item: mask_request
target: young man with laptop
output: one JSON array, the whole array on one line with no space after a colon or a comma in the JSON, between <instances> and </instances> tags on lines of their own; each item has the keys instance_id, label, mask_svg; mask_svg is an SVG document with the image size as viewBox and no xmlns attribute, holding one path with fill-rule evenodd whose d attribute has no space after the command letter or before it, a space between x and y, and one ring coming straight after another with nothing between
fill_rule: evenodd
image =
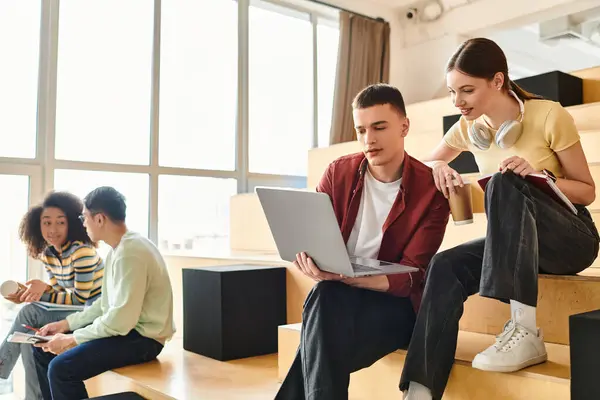
<instances>
[{"instance_id":1,"label":"young man with laptop","mask_svg":"<svg viewBox=\"0 0 600 400\"><path fill-rule=\"evenodd\" d=\"M305 301L300 345L295 359L275 399L347 399L350 373L369 366L387 354L408 345L422 294L425 269L442 242L449 216L448 202L436 188L429 168L404 152L404 139L410 130L402 94L395 88L384 83L366 87L353 101L353 116L358 140L363 146L363 152L342 157L331 163L322 178L315 193L290 190L256 189L282 258L292 261L299 270L317 282Z\"/></svg>"}]
</instances>

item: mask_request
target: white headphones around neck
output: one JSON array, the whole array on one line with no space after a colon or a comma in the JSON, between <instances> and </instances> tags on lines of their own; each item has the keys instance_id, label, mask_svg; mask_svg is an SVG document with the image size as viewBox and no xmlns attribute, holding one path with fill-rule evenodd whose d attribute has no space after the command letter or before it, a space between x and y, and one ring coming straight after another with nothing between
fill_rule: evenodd
<instances>
[{"instance_id":1,"label":"white headphones around neck","mask_svg":"<svg viewBox=\"0 0 600 400\"><path fill-rule=\"evenodd\" d=\"M506 149L512 147L518 140L522 132L522 123L524 115L524 102L518 97L514 91L510 90L509 93L516 99L519 104L520 112L519 120L507 120L501 125L497 131L494 139L493 133L489 127L482 123L473 123L468 131L469 138L472 144L477 148L484 151L489 149L493 139L499 148Z\"/></svg>"}]
</instances>

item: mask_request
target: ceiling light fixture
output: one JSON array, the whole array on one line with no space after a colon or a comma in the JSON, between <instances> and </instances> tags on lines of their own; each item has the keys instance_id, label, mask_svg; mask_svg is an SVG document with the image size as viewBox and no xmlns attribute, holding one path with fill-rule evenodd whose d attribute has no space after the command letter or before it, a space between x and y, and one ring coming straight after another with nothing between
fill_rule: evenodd
<instances>
[{"instance_id":1,"label":"ceiling light fixture","mask_svg":"<svg viewBox=\"0 0 600 400\"><path fill-rule=\"evenodd\" d=\"M428 2L423 6L422 11L421 18L425 21L434 21L440 18L443 13L443 8L441 4L438 0L433 0Z\"/></svg>"}]
</instances>

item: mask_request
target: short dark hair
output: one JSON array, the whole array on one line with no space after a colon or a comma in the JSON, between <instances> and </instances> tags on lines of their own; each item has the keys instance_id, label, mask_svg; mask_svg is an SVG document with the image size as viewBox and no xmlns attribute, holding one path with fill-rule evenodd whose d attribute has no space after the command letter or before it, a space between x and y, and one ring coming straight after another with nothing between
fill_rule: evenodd
<instances>
[{"instance_id":1,"label":"short dark hair","mask_svg":"<svg viewBox=\"0 0 600 400\"><path fill-rule=\"evenodd\" d=\"M41 204L31 207L23 217L20 224L19 231L19 236L22 242L26 244L28 253L33 258L37 259L48 246L41 232L41 216L44 210L51 207L60 209L66 215L68 226L67 241L79 241L85 244L96 247L96 245L89 237L79 217L83 208L83 204L80 198L68 192L50 191L46 196Z\"/></svg>"},{"instance_id":2,"label":"short dark hair","mask_svg":"<svg viewBox=\"0 0 600 400\"><path fill-rule=\"evenodd\" d=\"M111 220L114 222L124 222L126 217L126 199L122 194L112 187L106 186L99 187L90 192L84 199L85 208L93 214L103 213Z\"/></svg>"},{"instance_id":3,"label":"short dark hair","mask_svg":"<svg viewBox=\"0 0 600 400\"><path fill-rule=\"evenodd\" d=\"M377 83L364 88L355 98L352 104L353 109L363 109L375 106L376 105L382 105L389 104L397 111L406 117L406 109L402 94L397 88L391 85L383 83Z\"/></svg>"}]
</instances>

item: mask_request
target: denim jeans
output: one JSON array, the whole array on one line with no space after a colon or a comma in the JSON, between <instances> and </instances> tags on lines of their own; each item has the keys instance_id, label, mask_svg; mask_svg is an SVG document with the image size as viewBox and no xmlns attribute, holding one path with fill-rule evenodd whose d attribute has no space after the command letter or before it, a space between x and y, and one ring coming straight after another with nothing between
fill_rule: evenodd
<instances>
[{"instance_id":1,"label":"denim jeans","mask_svg":"<svg viewBox=\"0 0 600 400\"><path fill-rule=\"evenodd\" d=\"M435 255L428 268L422 304L418 314L414 332L409 348L400 384L400 390L406 390L411 381L420 383L431 389L434 399L441 399L454 361L460 319L463 313L463 304L469 296L478 292L482 296L507 302L511 299L532 306L536 306L538 295L538 274L575 274L590 266L598 255L599 239L598 232L588 211L582 206L577 206L578 215L574 214L529 183L511 172L494 175L486 187L485 206L488 222L486 237L463 244Z\"/></svg>"},{"instance_id":2,"label":"denim jeans","mask_svg":"<svg viewBox=\"0 0 600 400\"><path fill-rule=\"evenodd\" d=\"M325 399L329 400L348 399L348 389L350 373L369 366L387 354L408 345L414 325L415 314L409 298L398 298L385 293L351 287L341 282L321 281L313 288L305 301L300 345L294 361L276 397L279 400L314 400Z\"/></svg>"},{"instance_id":3,"label":"denim jeans","mask_svg":"<svg viewBox=\"0 0 600 400\"><path fill-rule=\"evenodd\" d=\"M125 336L116 336L94 340L79 345L57 356L50 353L46 353L40 348L34 348L34 355L38 377L44 400L74 400L87 399L88 395L83 381L107 371L117 368L138 364L154 360L163 349L163 345L152 339L146 338L133 329Z\"/></svg>"},{"instance_id":4,"label":"denim jeans","mask_svg":"<svg viewBox=\"0 0 600 400\"><path fill-rule=\"evenodd\" d=\"M42 395L37 377L31 344L9 343L6 337L0 346L0 378L7 379L11 373L19 357L22 356L23 363L26 381L25 396L25 400L38 400L42 399ZM65 319L65 318L74 311L47 311L33 304L28 304L23 306L17 315L12 326L9 331L9 335L15 332L34 333L21 325L24 324L35 328L39 328L47 324Z\"/></svg>"}]
</instances>

